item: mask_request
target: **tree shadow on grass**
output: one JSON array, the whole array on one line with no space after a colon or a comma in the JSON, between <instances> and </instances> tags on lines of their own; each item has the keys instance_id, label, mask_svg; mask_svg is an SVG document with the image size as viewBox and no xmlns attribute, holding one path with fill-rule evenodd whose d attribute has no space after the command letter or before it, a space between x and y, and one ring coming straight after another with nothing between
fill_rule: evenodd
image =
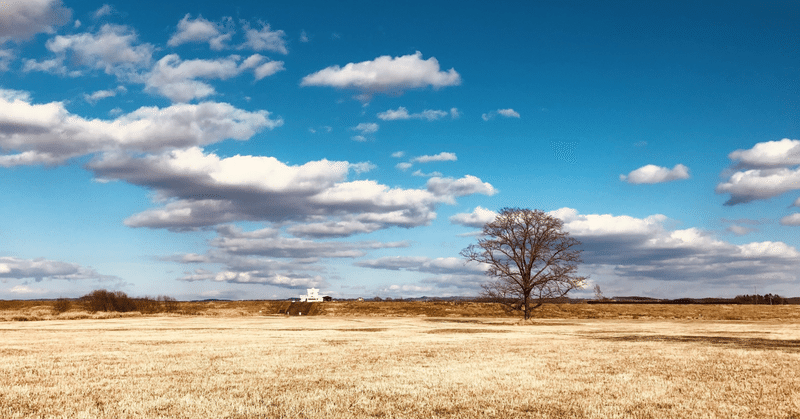
<instances>
[{"instance_id":1,"label":"tree shadow on grass","mask_svg":"<svg viewBox=\"0 0 800 419\"><path fill-rule=\"evenodd\" d=\"M611 336L605 337L591 336L596 339L623 342L661 342L700 343L746 349L777 350L796 352L800 352L800 340L784 340L757 338L725 337L717 336L678 336L656 335L626 335L622 336Z\"/></svg>"}]
</instances>

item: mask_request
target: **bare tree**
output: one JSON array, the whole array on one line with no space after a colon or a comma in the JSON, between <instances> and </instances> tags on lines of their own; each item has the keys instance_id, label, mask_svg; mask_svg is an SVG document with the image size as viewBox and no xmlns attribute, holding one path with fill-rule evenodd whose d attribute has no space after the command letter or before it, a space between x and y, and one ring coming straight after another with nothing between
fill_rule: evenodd
<instances>
[{"instance_id":1,"label":"bare tree","mask_svg":"<svg viewBox=\"0 0 800 419\"><path fill-rule=\"evenodd\" d=\"M551 216L540 210L513 208L503 208L494 221L488 223L483 227L482 238L476 243L462 250L460 254L469 261L488 264L487 275L494 278L491 282L482 285L484 290L482 296L502 303L512 308L523 312L525 320L529 319L533 310L541 306L544 300L564 297L570 290L584 288L587 277L578 276L577 271L581 250L576 248L582 243L562 231L563 223L559 218Z\"/></svg>"},{"instance_id":2,"label":"bare tree","mask_svg":"<svg viewBox=\"0 0 800 419\"><path fill-rule=\"evenodd\" d=\"M596 284L594 288L595 298L596 300L600 301L604 301L607 299L606 298L601 290L600 285L598 284Z\"/></svg>"}]
</instances>

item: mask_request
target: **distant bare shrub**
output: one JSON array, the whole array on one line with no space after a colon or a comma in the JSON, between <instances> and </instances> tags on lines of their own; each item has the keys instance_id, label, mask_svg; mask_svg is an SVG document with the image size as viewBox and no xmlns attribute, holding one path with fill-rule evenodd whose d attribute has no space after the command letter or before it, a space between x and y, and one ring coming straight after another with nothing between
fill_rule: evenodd
<instances>
[{"instance_id":1,"label":"distant bare shrub","mask_svg":"<svg viewBox=\"0 0 800 419\"><path fill-rule=\"evenodd\" d=\"M177 300L171 297L165 296L159 296L155 298L148 297L132 298L123 292L119 291L109 291L101 289L81 297L80 301L86 310L92 313L101 312L118 312L122 313L135 311L144 314L151 314L161 312L172 312L177 310L178 306Z\"/></svg>"},{"instance_id":2,"label":"distant bare shrub","mask_svg":"<svg viewBox=\"0 0 800 419\"><path fill-rule=\"evenodd\" d=\"M103 289L96 290L82 297L81 300L86 310L93 313L98 311L111 312L125 312L134 311L137 309L135 301L129 297L125 293L120 291L112 292Z\"/></svg>"},{"instance_id":3,"label":"distant bare shrub","mask_svg":"<svg viewBox=\"0 0 800 419\"><path fill-rule=\"evenodd\" d=\"M144 314L150 314L160 312L162 308L160 301L156 299L151 298L145 296L134 300L136 310Z\"/></svg>"},{"instance_id":4,"label":"distant bare shrub","mask_svg":"<svg viewBox=\"0 0 800 419\"><path fill-rule=\"evenodd\" d=\"M734 302L741 304L751 304L774 305L782 305L788 303L787 299L778 295L767 294L765 295L739 295L734 298Z\"/></svg>"},{"instance_id":5,"label":"distant bare shrub","mask_svg":"<svg viewBox=\"0 0 800 419\"><path fill-rule=\"evenodd\" d=\"M72 303L70 299L64 298L58 298L53 305L52 309L55 313L59 314L63 313L67 311L71 308Z\"/></svg>"},{"instance_id":6,"label":"distant bare shrub","mask_svg":"<svg viewBox=\"0 0 800 419\"><path fill-rule=\"evenodd\" d=\"M178 307L178 303L176 299L172 297L162 295L157 298L158 301L161 302L163 310L166 312L173 312L177 311Z\"/></svg>"}]
</instances>

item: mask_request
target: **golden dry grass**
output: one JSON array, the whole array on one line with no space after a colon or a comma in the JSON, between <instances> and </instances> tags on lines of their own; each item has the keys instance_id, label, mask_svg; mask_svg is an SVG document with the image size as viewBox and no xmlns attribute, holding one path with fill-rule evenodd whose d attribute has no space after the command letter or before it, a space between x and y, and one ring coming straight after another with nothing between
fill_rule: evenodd
<instances>
[{"instance_id":1,"label":"golden dry grass","mask_svg":"<svg viewBox=\"0 0 800 419\"><path fill-rule=\"evenodd\" d=\"M800 323L787 321L541 320L522 327L510 318L272 317L240 316L169 317L163 316L70 321L0 322L0 418L430 418L516 417L539 418L800 418Z\"/></svg>"},{"instance_id":2,"label":"golden dry grass","mask_svg":"<svg viewBox=\"0 0 800 419\"><path fill-rule=\"evenodd\" d=\"M800 321L800 305L709 305L693 304L689 305L671 304L545 304L533 312L533 317L540 319L610 319L737 320L765 320ZM502 305L489 303L435 301L429 302L392 301L376 302L339 301L335 302L314 303L310 314L317 316L338 317L368 316L383 317L470 317L497 318L501 317L518 318L519 312L509 312ZM0 300L0 321L26 321L80 319L94 319L144 316L139 312L122 313L90 313L84 310L79 303L73 302L70 310L59 314L54 308L56 301L17 300L13 301ZM178 302L177 307L173 312L157 315L204 316L219 317L275 315L285 313L290 306L288 301L254 301L226 301Z\"/></svg>"}]
</instances>

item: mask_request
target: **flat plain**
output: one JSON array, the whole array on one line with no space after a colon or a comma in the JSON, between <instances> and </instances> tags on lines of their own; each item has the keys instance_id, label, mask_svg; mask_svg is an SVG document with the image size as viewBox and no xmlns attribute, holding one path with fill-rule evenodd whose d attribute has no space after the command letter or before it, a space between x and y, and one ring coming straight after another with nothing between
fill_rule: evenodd
<instances>
[{"instance_id":1,"label":"flat plain","mask_svg":"<svg viewBox=\"0 0 800 419\"><path fill-rule=\"evenodd\" d=\"M800 324L797 320L573 319L538 319L522 326L511 317L333 316L216 315L212 316L159 315L96 319L0 322L0 418L469 418L480 417L515 418L763 418L800 419Z\"/></svg>"}]
</instances>

